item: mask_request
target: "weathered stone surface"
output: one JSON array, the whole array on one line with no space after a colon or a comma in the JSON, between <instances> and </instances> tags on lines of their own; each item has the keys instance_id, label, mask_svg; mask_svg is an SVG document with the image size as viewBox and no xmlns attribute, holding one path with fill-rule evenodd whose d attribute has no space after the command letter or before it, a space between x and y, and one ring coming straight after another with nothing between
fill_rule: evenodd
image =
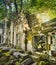
<instances>
[{"instance_id":1,"label":"weathered stone surface","mask_svg":"<svg viewBox=\"0 0 56 65\"><path fill-rule=\"evenodd\" d=\"M26 53L24 51L20 50L19 52L22 53Z\"/></svg>"},{"instance_id":2,"label":"weathered stone surface","mask_svg":"<svg viewBox=\"0 0 56 65\"><path fill-rule=\"evenodd\" d=\"M21 64L22 65L30 65L34 63L33 59L32 58L28 58L24 60Z\"/></svg>"},{"instance_id":3,"label":"weathered stone surface","mask_svg":"<svg viewBox=\"0 0 56 65\"><path fill-rule=\"evenodd\" d=\"M47 61L47 64L54 65L56 65L56 62L52 61L52 59L50 62L49 55L47 54L37 53L33 52L35 53L33 54L30 52L25 53L25 52L21 50L19 51L15 50L17 49L6 47L1 47L1 51L2 50L0 53L0 65L39 65L40 62L45 64ZM2 52L3 50L5 52ZM9 54L9 55L8 56L8 54ZM42 61L44 62L41 62Z\"/></svg>"},{"instance_id":4,"label":"weathered stone surface","mask_svg":"<svg viewBox=\"0 0 56 65\"><path fill-rule=\"evenodd\" d=\"M52 56L56 57L54 56L56 56L56 51L51 51Z\"/></svg>"},{"instance_id":5,"label":"weathered stone surface","mask_svg":"<svg viewBox=\"0 0 56 65\"><path fill-rule=\"evenodd\" d=\"M19 58L20 57L20 53L18 52L14 52L13 55L14 57Z\"/></svg>"},{"instance_id":6,"label":"weathered stone surface","mask_svg":"<svg viewBox=\"0 0 56 65\"><path fill-rule=\"evenodd\" d=\"M11 49L8 47L3 47L2 50L2 52L7 52Z\"/></svg>"},{"instance_id":7,"label":"weathered stone surface","mask_svg":"<svg viewBox=\"0 0 56 65\"><path fill-rule=\"evenodd\" d=\"M20 56L22 58L26 56L28 56L28 54L23 53L25 54L19 52L15 52L12 54L16 57Z\"/></svg>"},{"instance_id":8,"label":"weathered stone surface","mask_svg":"<svg viewBox=\"0 0 56 65\"><path fill-rule=\"evenodd\" d=\"M4 56L6 55L2 56L0 59L0 62L5 62L5 63L9 60L9 56Z\"/></svg>"},{"instance_id":9,"label":"weathered stone surface","mask_svg":"<svg viewBox=\"0 0 56 65\"><path fill-rule=\"evenodd\" d=\"M5 54L0 53L0 58Z\"/></svg>"},{"instance_id":10,"label":"weathered stone surface","mask_svg":"<svg viewBox=\"0 0 56 65\"><path fill-rule=\"evenodd\" d=\"M30 64L32 65L36 65L36 63L32 63L34 64Z\"/></svg>"}]
</instances>

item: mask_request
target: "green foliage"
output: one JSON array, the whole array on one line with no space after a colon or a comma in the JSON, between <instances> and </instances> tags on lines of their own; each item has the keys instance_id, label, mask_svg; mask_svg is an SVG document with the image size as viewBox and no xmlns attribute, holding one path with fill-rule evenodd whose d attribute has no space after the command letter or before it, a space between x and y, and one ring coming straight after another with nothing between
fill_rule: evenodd
<instances>
[{"instance_id":1,"label":"green foliage","mask_svg":"<svg viewBox=\"0 0 56 65\"><path fill-rule=\"evenodd\" d=\"M55 10L56 10L56 0L32 0L30 1L30 0L26 2L30 4L26 4L30 7L28 8L26 5L26 9L27 7L30 12L34 12L39 10L44 11L44 10L49 8Z\"/></svg>"},{"instance_id":2,"label":"green foliage","mask_svg":"<svg viewBox=\"0 0 56 65\"><path fill-rule=\"evenodd\" d=\"M5 8L5 7L1 2L0 5L0 20L2 20L5 16L5 11L6 13Z\"/></svg>"},{"instance_id":3,"label":"green foliage","mask_svg":"<svg viewBox=\"0 0 56 65\"><path fill-rule=\"evenodd\" d=\"M37 6L37 0L31 0L31 4L32 8L33 6Z\"/></svg>"},{"instance_id":4,"label":"green foliage","mask_svg":"<svg viewBox=\"0 0 56 65\"><path fill-rule=\"evenodd\" d=\"M21 64L17 61L16 63L15 61L15 65L19 65Z\"/></svg>"},{"instance_id":5,"label":"green foliage","mask_svg":"<svg viewBox=\"0 0 56 65\"><path fill-rule=\"evenodd\" d=\"M41 61L48 61L49 57L49 55L48 54L44 54L40 56L39 59Z\"/></svg>"},{"instance_id":6,"label":"green foliage","mask_svg":"<svg viewBox=\"0 0 56 65\"><path fill-rule=\"evenodd\" d=\"M48 62L40 61L39 65L50 65Z\"/></svg>"},{"instance_id":7,"label":"green foliage","mask_svg":"<svg viewBox=\"0 0 56 65\"><path fill-rule=\"evenodd\" d=\"M22 6L23 10L25 11L29 11L30 13L41 12L45 11L45 10L49 9L56 13L56 0L22 0L23 1ZM6 13L5 9L6 9L4 5L3 6L1 2L0 5L0 20L4 18ZM21 0L17 0L16 1L18 8L19 13L20 12L21 6ZM10 12L7 17L10 19L11 15L13 19L15 18L16 20L16 16L12 15L10 14L12 14L10 10L9 12ZM14 1L15 0L11 1L14 2ZM2 1L3 0L1 0L1 1Z\"/></svg>"}]
</instances>

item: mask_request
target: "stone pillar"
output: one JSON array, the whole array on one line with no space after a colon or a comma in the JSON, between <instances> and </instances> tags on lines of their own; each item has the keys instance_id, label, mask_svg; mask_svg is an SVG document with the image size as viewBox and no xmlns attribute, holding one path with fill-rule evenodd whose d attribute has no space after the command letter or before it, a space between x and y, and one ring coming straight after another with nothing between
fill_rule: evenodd
<instances>
[{"instance_id":1,"label":"stone pillar","mask_svg":"<svg viewBox=\"0 0 56 65\"><path fill-rule=\"evenodd\" d=\"M22 33L21 41L22 39L21 44L22 51L23 49L25 52L25 33Z\"/></svg>"},{"instance_id":2,"label":"stone pillar","mask_svg":"<svg viewBox=\"0 0 56 65\"><path fill-rule=\"evenodd\" d=\"M50 36L48 36L48 44L51 44Z\"/></svg>"},{"instance_id":3,"label":"stone pillar","mask_svg":"<svg viewBox=\"0 0 56 65\"><path fill-rule=\"evenodd\" d=\"M32 34L28 32L28 38L27 36L28 39L27 50L33 52L33 48L32 41Z\"/></svg>"},{"instance_id":4,"label":"stone pillar","mask_svg":"<svg viewBox=\"0 0 56 65\"><path fill-rule=\"evenodd\" d=\"M11 21L11 28L10 26L11 34L11 44L13 44L13 21Z\"/></svg>"},{"instance_id":5,"label":"stone pillar","mask_svg":"<svg viewBox=\"0 0 56 65\"><path fill-rule=\"evenodd\" d=\"M6 41L7 35L7 21L5 21L4 33L4 39L3 43L7 42Z\"/></svg>"},{"instance_id":6,"label":"stone pillar","mask_svg":"<svg viewBox=\"0 0 56 65\"><path fill-rule=\"evenodd\" d=\"M22 22L19 26L19 42L20 44L19 45L22 50L24 47L23 42L24 44L23 39L24 35L23 34L23 27Z\"/></svg>"},{"instance_id":7,"label":"stone pillar","mask_svg":"<svg viewBox=\"0 0 56 65\"><path fill-rule=\"evenodd\" d=\"M29 51L33 52L32 43L33 42L29 40L27 46L27 51Z\"/></svg>"},{"instance_id":8,"label":"stone pillar","mask_svg":"<svg viewBox=\"0 0 56 65\"><path fill-rule=\"evenodd\" d=\"M16 44L16 26L14 26L14 48Z\"/></svg>"},{"instance_id":9,"label":"stone pillar","mask_svg":"<svg viewBox=\"0 0 56 65\"><path fill-rule=\"evenodd\" d=\"M3 29L1 27L0 32L0 43L3 44L2 39L3 41L2 35L3 37Z\"/></svg>"},{"instance_id":10,"label":"stone pillar","mask_svg":"<svg viewBox=\"0 0 56 65\"><path fill-rule=\"evenodd\" d=\"M2 43L2 33L1 35L1 45Z\"/></svg>"},{"instance_id":11,"label":"stone pillar","mask_svg":"<svg viewBox=\"0 0 56 65\"><path fill-rule=\"evenodd\" d=\"M48 35L48 53L51 57L51 37L52 36Z\"/></svg>"},{"instance_id":12,"label":"stone pillar","mask_svg":"<svg viewBox=\"0 0 56 65\"><path fill-rule=\"evenodd\" d=\"M55 51L56 49L56 39L55 35L56 34L52 35L52 42L51 47L51 51Z\"/></svg>"}]
</instances>

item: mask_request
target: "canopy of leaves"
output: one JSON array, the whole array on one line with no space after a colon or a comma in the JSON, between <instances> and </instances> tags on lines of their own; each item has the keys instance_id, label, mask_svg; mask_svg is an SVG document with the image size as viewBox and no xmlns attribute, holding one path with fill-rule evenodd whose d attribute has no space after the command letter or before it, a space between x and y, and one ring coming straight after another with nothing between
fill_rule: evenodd
<instances>
[{"instance_id":1,"label":"canopy of leaves","mask_svg":"<svg viewBox=\"0 0 56 65\"><path fill-rule=\"evenodd\" d=\"M2 20L5 16L5 11L6 13L5 8L5 7L0 1L0 20Z\"/></svg>"},{"instance_id":2,"label":"canopy of leaves","mask_svg":"<svg viewBox=\"0 0 56 65\"><path fill-rule=\"evenodd\" d=\"M30 12L31 13L38 13L36 14L40 13L44 13L46 10L46 14L47 12L49 17L50 17L50 19L56 18L56 0L27 0L24 5L24 8L25 10Z\"/></svg>"},{"instance_id":3,"label":"canopy of leaves","mask_svg":"<svg viewBox=\"0 0 56 65\"><path fill-rule=\"evenodd\" d=\"M34 6L37 10L45 8L45 9L48 8L55 10L56 10L56 0L31 0L31 7L34 8Z\"/></svg>"},{"instance_id":4,"label":"canopy of leaves","mask_svg":"<svg viewBox=\"0 0 56 65\"><path fill-rule=\"evenodd\" d=\"M44 12L46 10L50 9L50 10L52 10L52 13L54 13L54 14L56 13L56 0L15 0L17 4L18 12L20 12L21 6L24 11L29 11L30 13L35 13L35 12ZM4 10L5 9L4 6L0 3L0 19L3 19L4 18L5 10ZM11 0L11 2L14 2L14 0ZM2 2L3 0L0 0ZM23 2L21 3L21 1ZM9 1L9 0L8 0ZM8 4L8 3L7 4ZM21 4L22 4L22 5ZM11 11L10 12L11 12ZM11 15L11 14L10 14ZM12 16L13 16L13 15Z\"/></svg>"}]
</instances>

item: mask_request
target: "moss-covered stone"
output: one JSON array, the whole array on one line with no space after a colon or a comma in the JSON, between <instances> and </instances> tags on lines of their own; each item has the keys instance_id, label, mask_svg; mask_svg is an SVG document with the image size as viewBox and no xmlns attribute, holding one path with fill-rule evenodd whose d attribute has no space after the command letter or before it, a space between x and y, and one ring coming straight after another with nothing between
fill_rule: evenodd
<instances>
[{"instance_id":1,"label":"moss-covered stone","mask_svg":"<svg viewBox=\"0 0 56 65\"><path fill-rule=\"evenodd\" d=\"M51 65L49 63L44 61L40 61L39 65Z\"/></svg>"},{"instance_id":2,"label":"moss-covered stone","mask_svg":"<svg viewBox=\"0 0 56 65\"><path fill-rule=\"evenodd\" d=\"M5 55L0 58L0 63L3 62L7 62L9 60L9 56L5 56Z\"/></svg>"}]
</instances>

